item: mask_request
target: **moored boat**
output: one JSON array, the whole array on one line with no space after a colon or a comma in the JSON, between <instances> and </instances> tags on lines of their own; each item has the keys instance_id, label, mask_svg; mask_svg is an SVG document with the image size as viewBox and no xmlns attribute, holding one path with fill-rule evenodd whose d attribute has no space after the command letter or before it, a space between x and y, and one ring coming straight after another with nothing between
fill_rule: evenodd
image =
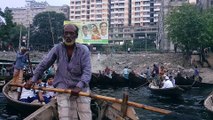
<instances>
[{"instance_id":1,"label":"moored boat","mask_svg":"<svg viewBox=\"0 0 213 120\"><path fill-rule=\"evenodd\" d=\"M213 87L213 84L209 83L204 83L203 84L202 79L203 78L199 77L199 80L195 80L192 75L191 77L176 76L175 79L175 84L177 85L181 85L179 86L183 85L188 86L186 85L193 87Z\"/></svg>"},{"instance_id":2,"label":"moored boat","mask_svg":"<svg viewBox=\"0 0 213 120\"><path fill-rule=\"evenodd\" d=\"M137 87L139 86L148 84L148 81L144 78L136 74L132 73L129 74L129 79L125 79L122 75L115 72L113 72L111 76L112 77L109 77L103 74L95 73L92 74L92 78L90 84L91 87L100 87L98 86L103 87L101 86L107 87L105 86L110 87L133 87L131 88Z\"/></svg>"},{"instance_id":3,"label":"moored boat","mask_svg":"<svg viewBox=\"0 0 213 120\"><path fill-rule=\"evenodd\" d=\"M153 94L156 94L161 96L172 97L177 97L181 96L184 92L185 91L181 88L177 86L170 88L165 88L163 89L158 87L160 86L157 86L152 83L150 83L148 87Z\"/></svg>"},{"instance_id":4,"label":"moored boat","mask_svg":"<svg viewBox=\"0 0 213 120\"><path fill-rule=\"evenodd\" d=\"M204 101L204 106L212 115L213 113L213 93L212 91Z\"/></svg>"}]
</instances>

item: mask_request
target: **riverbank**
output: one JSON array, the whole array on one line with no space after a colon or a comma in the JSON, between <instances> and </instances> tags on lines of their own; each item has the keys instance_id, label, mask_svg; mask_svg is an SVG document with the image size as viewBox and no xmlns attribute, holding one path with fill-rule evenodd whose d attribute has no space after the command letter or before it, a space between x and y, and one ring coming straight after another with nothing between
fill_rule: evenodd
<instances>
[{"instance_id":1,"label":"riverbank","mask_svg":"<svg viewBox=\"0 0 213 120\"><path fill-rule=\"evenodd\" d=\"M121 73L124 67L127 66L131 68L135 73L140 74L140 73L145 71L148 65L151 69L153 64L158 64L159 66L163 65L166 68L171 72L175 72L181 69L185 71L185 73L189 74L189 75L193 73L193 68L194 67L189 64L183 66L183 57L181 53L140 53L136 54L111 54L107 55L105 54L101 54L99 59L97 54L91 54L92 71L94 72L98 72L100 70L104 70L106 66L107 66L118 73ZM199 67L200 72L200 76L203 78L203 82L209 83L213 83L213 70L209 68L203 68ZM44 52L40 52L34 51L36 52L30 52L30 60L33 61L39 61L48 53ZM16 53L14 52L0 52L0 58L3 59L15 60ZM210 59L210 63L211 62L213 61L213 56L211 61Z\"/></svg>"}]
</instances>

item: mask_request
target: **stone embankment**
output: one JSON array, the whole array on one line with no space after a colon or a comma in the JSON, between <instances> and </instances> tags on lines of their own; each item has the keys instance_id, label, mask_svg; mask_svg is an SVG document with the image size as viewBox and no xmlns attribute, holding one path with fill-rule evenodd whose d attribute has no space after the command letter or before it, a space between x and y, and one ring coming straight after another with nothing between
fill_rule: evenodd
<instances>
[{"instance_id":1,"label":"stone embankment","mask_svg":"<svg viewBox=\"0 0 213 120\"><path fill-rule=\"evenodd\" d=\"M97 54L92 54L91 56L92 70L94 72L98 72L99 70L103 70L107 66L113 70L114 70L119 73L121 73L124 67L127 66L131 68L135 72L139 74L145 71L145 70L148 66L152 69L153 64L157 64L160 66L162 65L170 71L168 72L175 72L181 69L182 70L187 74L190 75L193 73L193 67L188 64L187 63L184 67L183 64L183 57L181 53L162 53L164 54L158 53L141 53L137 54L111 54L107 55L105 54L101 54L99 59ZM203 68L199 67L201 77L203 77L203 82L213 83L213 70L209 68ZM30 52L30 57L31 61L39 61L48 53L40 52ZM2 59L6 59L15 60L16 53L14 52L0 52L0 58ZM210 55L209 60L213 67L213 55Z\"/></svg>"}]
</instances>

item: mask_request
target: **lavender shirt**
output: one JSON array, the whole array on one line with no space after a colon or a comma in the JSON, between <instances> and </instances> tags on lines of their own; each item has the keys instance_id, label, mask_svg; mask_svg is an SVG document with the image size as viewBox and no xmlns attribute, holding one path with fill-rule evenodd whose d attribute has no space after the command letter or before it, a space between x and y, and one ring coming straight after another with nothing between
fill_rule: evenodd
<instances>
[{"instance_id":1,"label":"lavender shirt","mask_svg":"<svg viewBox=\"0 0 213 120\"><path fill-rule=\"evenodd\" d=\"M54 79L53 83L54 87L66 89L69 88L73 88L77 86L78 87L82 88L83 91L87 91L89 87L89 83L91 78L91 67L90 52L87 46L80 44L76 43L74 48L72 56L70 61L68 63L68 58L66 49L64 44L62 43L59 44L52 48L48 54L37 67L34 73L34 75L32 79L33 83L37 81L39 76L42 75L45 70L47 70L56 60L57 66L57 70Z\"/></svg>"}]
</instances>

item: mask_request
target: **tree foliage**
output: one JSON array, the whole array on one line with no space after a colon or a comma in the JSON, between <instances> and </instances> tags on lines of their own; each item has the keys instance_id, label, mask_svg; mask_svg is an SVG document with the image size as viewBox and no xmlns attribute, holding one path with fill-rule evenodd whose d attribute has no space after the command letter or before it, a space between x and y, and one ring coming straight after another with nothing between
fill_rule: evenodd
<instances>
[{"instance_id":1,"label":"tree foliage","mask_svg":"<svg viewBox=\"0 0 213 120\"><path fill-rule=\"evenodd\" d=\"M63 32L63 23L65 19L66 21L65 15L63 13L49 12L42 12L44 13L40 13L34 17L32 26L31 27L31 33L30 42L33 46L38 45L53 45L54 43L58 43L58 38L60 38L62 36ZM52 37L53 34L53 39Z\"/></svg>"},{"instance_id":2,"label":"tree foliage","mask_svg":"<svg viewBox=\"0 0 213 120\"><path fill-rule=\"evenodd\" d=\"M166 19L166 28L168 32L168 36L170 40L171 40L175 43L180 47L182 48L182 50L188 53L189 53L190 50L195 49L199 47L204 44L205 44L203 40L203 39L205 35L205 29L206 29L204 24L202 14L201 16L201 11L196 6L188 4L185 4L185 5L178 7L172 10Z\"/></svg>"},{"instance_id":3,"label":"tree foliage","mask_svg":"<svg viewBox=\"0 0 213 120\"><path fill-rule=\"evenodd\" d=\"M20 25L17 26L14 22L13 24L12 18L13 19L12 15L12 11L8 8L6 7L4 11L5 12L0 11L0 14L4 19L5 17L6 25L2 25L0 28L0 40L2 44L1 44L4 50L7 49L7 45L12 45L16 47L18 47L19 40L20 30ZM26 29L23 25L22 27L22 35L25 34L26 34Z\"/></svg>"},{"instance_id":4,"label":"tree foliage","mask_svg":"<svg viewBox=\"0 0 213 120\"><path fill-rule=\"evenodd\" d=\"M209 9L205 11L204 10L202 15L203 17L204 28L204 32L202 36L203 44L202 43L203 47L213 47L213 8Z\"/></svg>"}]
</instances>

